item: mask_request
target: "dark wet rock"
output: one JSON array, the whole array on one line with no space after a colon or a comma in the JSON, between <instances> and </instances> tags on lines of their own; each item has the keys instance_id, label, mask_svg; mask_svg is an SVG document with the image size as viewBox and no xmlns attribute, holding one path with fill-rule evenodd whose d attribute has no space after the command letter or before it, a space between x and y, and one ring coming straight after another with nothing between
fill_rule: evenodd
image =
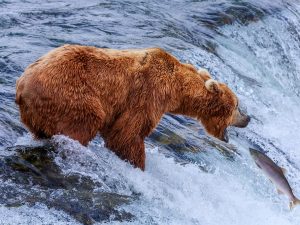
<instances>
[{"instance_id":1,"label":"dark wet rock","mask_svg":"<svg viewBox=\"0 0 300 225\"><path fill-rule=\"evenodd\" d=\"M214 42L210 40L206 40L203 45L203 49L210 53L217 55L218 55L217 50L217 44Z\"/></svg>"},{"instance_id":2,"label":"dark wet rock","mask_svg":"<svg viewBox=\"0 0 300 225\"><path fill-rule=\"evenodd\" d=\"M157 143L158 144L162 145L168 149L178 151L190 151L195 152L199 150L199 148L191 143L187 140L182 137L169 129L162 126L160 126L150 135L150 139Z\"/></svg>"},{"instance_id":3,"label":"dark wet rock","mask_svg":"<svg viewBox=\"0 0 300 225\"><path fill-rule=\"evenodd\" d=\"M198 166L203 172L212 173L215 171L215 167L214 158L224 157L224 160L235 161L237 156L239 155L235 146L221 141L206 135L206 133L202 127L195 120L182 116L172 115L168 115L163 117L160 123L147 140L150 146L162 146L161 150L166 157L171 157L177 163L181 165L193 164ZM194 134L198 132L198 136Z\"/></svg>"},{"instance_id":4,"label":"dark wet rock","mask_svg":"<svg viewBox=\"0 0 300 225\"><path fill-rule=\"evenodd\" d=\"M236 155L239 155L238 151L237 153L237 148L233 145L221 142L222 141L212 139L210 138L204 138L205 142L212 148L213 148L217 150L228 159L234 160Z\"/></svg>"},{"instance_id":5,"label":"dark wet rock","mask_svg":"<svg viewBox=\"0 0 300 225\"><path fill-rule=\"evenodd\" d=\"M137 196L128 196L102 191L101 188L103 184L81 174L73 173L64 174L54 160L59 154L55 145L48 143L43 146L18 146L6 148L2 153L0 157L0 177L2 182L0 186L1 193L0 198L0 204L4 204L8 207L18 207L26 204L30 206L39 203L44 204L50 208L54 208L58 210L62 210L83 224L92 224L95 222L100 222L113 220L124 221L128 221L134 219L133 215L123 210L118 209L119 206L132 202Z\"/></svg>"},{"instance_id":6,"label":"dark wet rock","mask_svg":"<svg viewBox=\"0 0 300 225\"><path fill-rule=\"evenodd\" d=\"M218 150L221 154L230 159L234 159L237 154L236 148L232 145L207 136L205 133L196 137L191 135L190 137L184 137L183 135L171 130L162 124L160 124L152 133L149 138L153 142L157 145L161 145L167 149L171 151L175 151L179 154L183 154L187 153L206 151L209 149L213 149ZM182 123L187 127L193 127L193 123L188 119L180 118L182 117L177 117L176 120L181 123ZM172 116L173 119L177 116ZM175 131L178 131L179 126Z\"/></svg>"},{"instance_id":7,"label":"dark wet rock","mask_svg":"<svg viewBox=\"0 0 300 225\"><path fill-rule=\"evenodd\" d=\"M194 14L190 17L195 21L196 21L202 25L214 30L221 26L232 24L236 22L246 25L250 23L258 21L264 16L268 14L268 11L262 8L260 8L250 3L244 2L234 2L229 4L227 3L216 3L212 10L208 10L208 12L201 15ZM272 12L278 9L272 8Z\"/></svg>"}]
</instances>

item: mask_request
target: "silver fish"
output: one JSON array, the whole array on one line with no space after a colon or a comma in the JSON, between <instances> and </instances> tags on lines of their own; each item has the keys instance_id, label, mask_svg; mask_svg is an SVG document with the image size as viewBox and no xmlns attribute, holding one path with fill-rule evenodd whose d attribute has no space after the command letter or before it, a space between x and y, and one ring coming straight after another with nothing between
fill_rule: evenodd
<instances>
[{"instance_id":1,"label":"silver fish","mask_svg":"<svg viewBox=\"0 0 300 225\"><path fill-rule=\"evenodd\" d=\"M275 186L277 188L277 192L280 194L284 194L288 197L290 202L289 204L289 208L292 209L297 205L300 204L300 199L296 198L285 176L284 177L285 169L282 168L278 166L267 156L263 153L257 150L250 148L249 149L250 153L256 164L271 181Z\"/></svg>"}]
</instances>

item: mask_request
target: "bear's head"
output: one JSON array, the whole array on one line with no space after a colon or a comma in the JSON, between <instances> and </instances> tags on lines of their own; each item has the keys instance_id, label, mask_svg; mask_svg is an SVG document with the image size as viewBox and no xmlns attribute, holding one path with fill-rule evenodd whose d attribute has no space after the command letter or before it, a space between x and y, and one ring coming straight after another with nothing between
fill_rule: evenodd
<instances>
[{"instance_id":1,"label":"bear's head","mask_svg":"<svg viewBox=\"0 0 300 225\"><path fill-rule=\"evenodd\" d=\"M241 111L239 106L239 102L237 97L230 89L227 85L218 82L214 80L209 77L205 78L206 100L203 105L201 114L198 118L201 122L205 128L208 133L219 139L223 141L228 142L228 138L226 130L228 126L233 126L242 128L247 126L250 120L250 117Z\"/></svg>"}]
</instances>

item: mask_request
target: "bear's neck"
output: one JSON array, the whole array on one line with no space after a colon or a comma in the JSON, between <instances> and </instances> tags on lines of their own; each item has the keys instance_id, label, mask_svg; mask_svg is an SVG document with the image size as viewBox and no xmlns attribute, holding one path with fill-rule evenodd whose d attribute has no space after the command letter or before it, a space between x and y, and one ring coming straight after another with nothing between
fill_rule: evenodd
<instances>
[{"instance_id":1,"label":"bear's neck","mask_svg":"<svg viewBox=\"0 0 300 225\"><path fill-rule=\"evenodd\" d=\"M190 74L188 75L178 75L178 81L175 89L173 90L177 93L174 93L178 98L175 104L172 105L168 112L174 114L179 114L199 119L205 117L207 111L212 105L208 103L213 101L213 96L209 93L205 87L205 81L201 78L199 74Z\"/></svg>"}]
</instances>

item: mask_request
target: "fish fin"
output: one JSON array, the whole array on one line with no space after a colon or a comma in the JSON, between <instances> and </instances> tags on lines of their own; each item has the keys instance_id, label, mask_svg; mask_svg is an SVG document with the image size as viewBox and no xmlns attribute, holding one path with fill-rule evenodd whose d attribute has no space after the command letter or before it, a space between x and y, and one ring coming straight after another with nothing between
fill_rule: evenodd
<instances>
[{"instance_id":1,"label":"fish fin","mask_svg":"<svg viewBox=\"0 0 300 225\"><path fill-rule=\"evenodd\" d=\"M286 175L287 171L285 168L281 167L280 168L284 175L285 173Z\"/></svg>"},{"instance_id":2,"label":"fish fin","mask_svg":"<svg viewBox=\"0 0 300 225\"><path fill-rule=\"evenodd\" d=\"M261 169L261 166L257 163L255 161L255 163L257 166L258 167Z\"/></svg>"},{"instance_id":3,"label":"fish fin","mask_svg":"<svg viewBox=\"0 0 300 225\"><path fill-rule=\"evenodd\" d=\"M284 194L281 190L277 189L277 193L281 195L282 194Z\"/></svg>"},{"instance_id":4,"label":"fish fin","mask_svg":"<svg viewBox=\"0 0 300 225\"><path fill-rule=\"evenodd\" d=\"M269 180L273 185L273 182L270 178Z\"/></svg>"},{"instance_id":5,"label":"fish fin","mask_svg":"<svg viewBox=\"0 0 300 225\"><path fill-rule=\"evenodd\" d=\"M290 201L289 206L290 210L294 209L294 207L300 204L300 200L296 198L294 199L296 200Z\"/></svg>"}]
</instances>

